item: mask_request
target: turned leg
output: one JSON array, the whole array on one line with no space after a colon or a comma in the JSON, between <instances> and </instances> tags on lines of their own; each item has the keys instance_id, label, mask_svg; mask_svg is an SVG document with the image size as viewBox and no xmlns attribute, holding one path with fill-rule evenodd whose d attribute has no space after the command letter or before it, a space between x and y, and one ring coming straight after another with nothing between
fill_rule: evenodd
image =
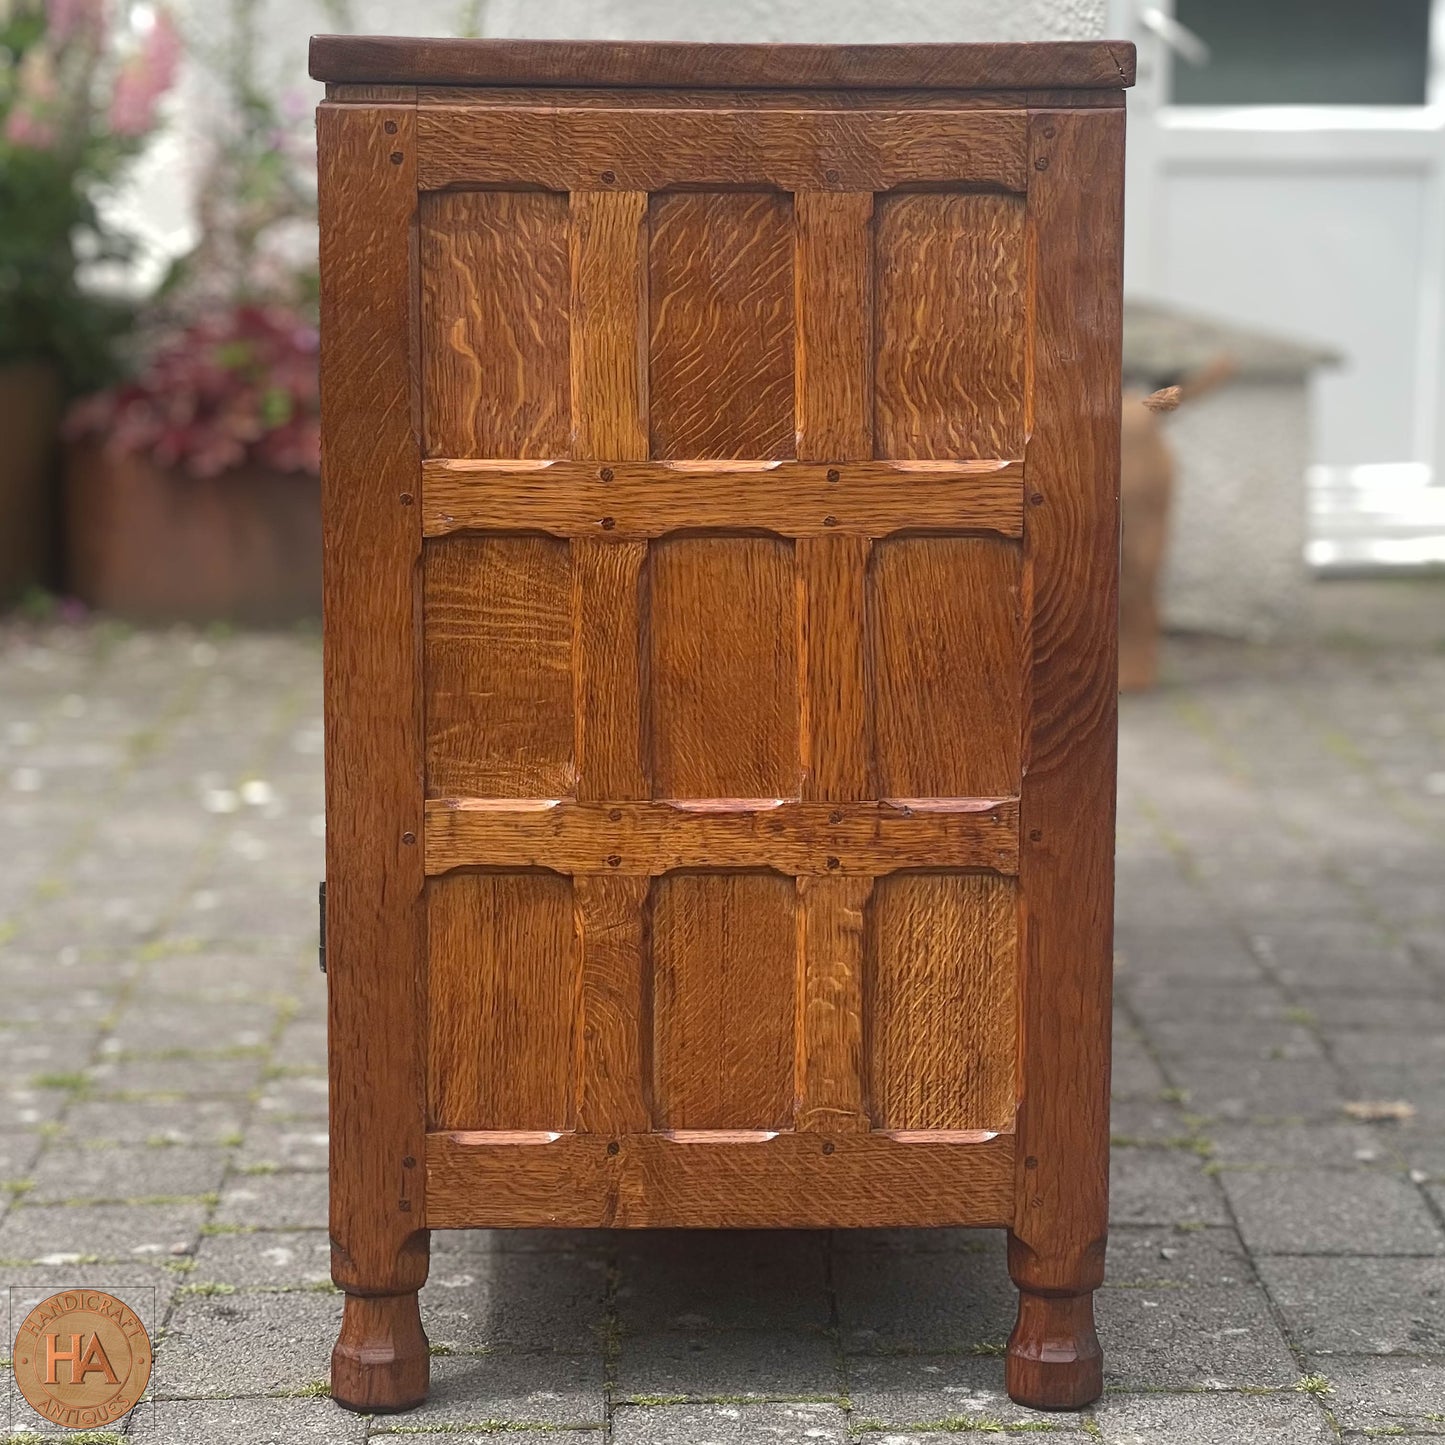
<instances>
[{"instance_id":1,"label":"turned leg","mask_svg":"<svg viewBox=\"0 0 1445 1445\"><path fill-rule=\"evenodd\" d=\"M1007 1346L1005 1379L1008 1393L1015 1402L1036 1409L1078 1409L1094 1401L1102 1392L1102 1353L1094 1326L1093 1291L1102 1273L1102 1250L1082 1257L1072 1269L1053 1260L1052 1267L1011 1234L1009 1244L1010 1273L1019 1290L1018 1316Z\"/></svg>"},{"instance_id":2,"label":"turned leg","mask_svg":"<svg viewBox=\"0 0 1445 1445\"><path fill-rule=\"evenodd\" d=\"M403 1294L379 1296L346 1294L341 1330L332 1354L331 1379L333 1400L345 1408L366 1413L387 1413L412 1409L426 1400L429 1384L429 1347L421 1322L416 1291Z\"/></svg>"}]
</instances>

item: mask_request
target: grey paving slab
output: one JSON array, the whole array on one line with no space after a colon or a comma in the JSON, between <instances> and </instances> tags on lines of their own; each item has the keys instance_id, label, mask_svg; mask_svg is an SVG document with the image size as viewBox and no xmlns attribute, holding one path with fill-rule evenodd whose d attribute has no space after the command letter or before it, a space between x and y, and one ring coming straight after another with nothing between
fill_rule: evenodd
<instances>
[{"instance_id":1,"label":"grey paving slab","mask_svg":"<svg viewBox=\"0 0 1445 1445\"><path fill-rule=\"evenodd\" d=\"M1140 1148L1121 1148L1114 1151L1111 1162L1110 1217L1115 1224L1174 1224L1185 1223L1222 1224L1228 1221L1224 1205L1212 1178L1204 1172L1204 1160L1190 1151Z\"/></svg>"},{"instance_id":2,"label":"grey paving slab","mask_svg":"<svg viewBox=\"0 0 1445 1445\"><path fill-rule=\"evenodd\" d=\"M1336 1438L1320 1406L1310 1397L1288 1392L1261 1396L1218 1394L1151 1394L1131 1396L1106 1396L1093 1412L1106 1445L1241 1445L1241 1441L1262 1445L1331 1445Z\"/></svg>"},{"instance_id":3,"label":"grey paving slab","mask_svg":"<svg viewBox=\"0 0 1445 1445\"><path fill-rule=\"evenodd\" d=\"M63 1138L75 1143L94 1141L127 1144L210 1146L238 1142L243 1136L250 1105L243 1098L205 1099L172 1097L155 1099L84 1100L71 1106L65 1117Z\"/></svg>"},{"instance_id":4,"label":"grey paving slab","mask_svg":"<svg viewBox=\"0 0 1445 1445\"><path fill-rule=\"evenodd\" d=\"M1246 1245L1258 1253L1314 1253L1392 1255L1440 1254L1445 1251L1445 1237L1418 1187L1402 1177L1357 1168L1352 1170L1223 1170L1218 1177L1228 1197Z\"/></svg>"},{"instance_id":5,"label":"grey paving slab","mask_svg":"<svg viewBox=\"0 0 1445 1445\"><path fill-rule=\"evenodd\" d=\"M1308 1353L1445 1354L1445 1259L1264 1257L1258 1265L1268 1292L1282 1313L1293 1342Z\"/></svg>"},{"instance_id":6,"label":"grey paving slab","mask_svg":"<svg viewBox=\"0 0 1445 1445\"><path fill-rule=\"evenodd\" d=\"M1338 1120L1343 1102L1353 1096L1340 1071L1326 1060L1240 1060L1190 1056L1172 1063L1171 1076L1183 1091L1188 1109L1193 1113L1227 1121L1291 1120Z\"/></svg>"},{"instance_id":7,"label":"grey paving slab","mask_svg":"<svg viewBox=\"0 0 1445 1445\"><path fill-rule=\"evenodd\" d=\"M1330 1392L1324 1399L1343 1429L1348 1431L1401 1432L1422 1435L1445 1435L1445 1361L1402 1358L1321 1356L1310 1360L1310 1369L1329 1380Z\"/></svg>"},{"instance_id":8,"label":"grey paving slab","mask_svg":"<svg viewBox=\"0 0 1445 1445\"><path fill-rule=\"evenodd\" d=\"M328 1182L325 1173L261 1173L235 1176L226 1185L214 1216L214 1223L248 1225L263 1228L324 1228L327 1222Z\"/></svg>"},{"instance_id":9,"label":"grey paving slab","mask_svg":"<svg viewBox=\"0 0 1445 1445\"><path fill-rule=\"evenodd\" d=\"M329 1134L322 1120L286 1122L268 1120L262 1123L252 1122L246 1132L244 1141L235 1151L234 1160L238 1170L274 1168L284 1170L325 1171L329 1156Z\"/></svg>"},{"instance_id":10,"label":"grey paving slab","mask_svg":"<svg viewBox=\"0 0 1445 1445\"><path fill-rule=\"evenodd\" d=\"M326 1398L272 1399L252 1397L217 1400L162 1400L138 1410L127 1439L142 1445L177 1445L181 1442L225 1441L227 1445L289 1445L293 1442L314 1442L318 1445L345 1445L366 1440L367 1420L342 1410Z\"/></svg>"},{"instance_id":11,"label":"grey paving slab","mask_svg":"<svg viewBox=\"0 0 1445 1445\"><path fill-rule=\"evenodd\" d=\"M34 1187L26 1196L27 1205L76 1199L117 1200L144 1198L210 1195L219 1190L228 1161L228 1151L220 1148L201 1149L185 1147L159 1149L136 1146L88 1149L59 1144L49 1147L29 1171Z\"/></svg>"},{"instance_id":12,"label":"grey paving slab","mask_svg":"<svg viewBox=\"0 0 1445 1445\"><path fill-rule=\"evenodd\" d=\"M209 1207L204 1204L66 1206L39 1204L12 1209L0 1224L0 1258L44 1263L59 1256L113 1260L139 1258L159 1260L187 1253L194 1247Z\"/></svg>"},{"instance_id":13,"label":"grey paving slab","mask_svg":"<svg viewBox=\"0 0 1445 1445\"><path fill-rule=\"evenodd\" d=\"M1278 1387L1291 1383L1300 1373L1284 1337L1272 1317L1265 1294L1256 1287L1145 1287L1107 1288L1096 1296L1097 1325L1105 1345L1105 1383L1121 1389Z\"/></svg>"},{"instance_id":14,"label":"grey paving slab","mask_svg":"<svg viewBox=\"0 0 1445 1445\"><path fill-rule=\"evenodd\" d=\"M1350 1169L1361 1165L1402 1168L1403 1158L1397 1146L1399 1131L1391 1125L1385 1128L1344 1120L1311 1124L1234 1124L1214 1121L1205 1128L1212 1147L1211 1160L1220 1167L1259 1165L1277 1168L1321 1168Z\"/></svg>"},{"instance_id":15,"label":"grey paving slab","mask_svg":"<svg viewBox=\"0 0 1445 1445\"><path fill-rule=\"evenodd\" d=\"M675 1396L697 1399L741 1399L778 1397L791 1399L842 1398L844 1383L840 1357L833 1339L819 1332L762 1329L753 1331L665 1332L622 1338L616 1369L615 1396L621 1400L644 1400Z\"/></svg>"},{"instance_id":16,"label":"grey paving slab","mask_svg":"<svg viewBox=\"0 0 1445 1445\"><path fill-rule=\"evenodd\" d=\"M444 1429L451 1432L469 1426L491 1430L508 1423L518 1426L559 1428L602 1427L605 1419L604 1367L600 1352L571 1356L551 1351L529 1352L500 1351L485 1355L462 1355L432 1359L430 1396L423 1406L381 1422L409 1430Z\"/></svg>"},{"instance_id":17,"label":"grey paving slab","mask_svg":"<svg viewBox=\"0 0 1445 1445\"><path fill-rule=\"evenodd\" d=\"M1137 1227L1112 1229L1108 1245L1106 1286L1155 1285L1222 1286L1253 1283L1253 1266L1233 1226L1207 1228Z\"/></svg>"},{"instance_id":18,"label":"grey paving slab","mask_svg":"<svg viewBox=\"0 0 1445 1445\"><path fill-rule=\"evenodd\" d=\"M615 1445L751 1445L755 1442L775 1442L779 1445L812 1445L816 1442L844 1442L847 1438L847 1417L839 1407L830 1404L808 1403L804 1404L698 1404L619 1407L614 1411L611 1438Z\"/></svg>"},{"instance_id":19,"label":"grey paving slab","mask_svg":"<svg viewBox=\"0 0 1445 1445\"><path fill-rule=\"evenodd\" d=\"M948 1355L849 1356L847 1363L849 1392L854 1429L883 1427L883 1433L920 1426L938 1427L946 1421L980 1433L1000 1425L1029 1425L1036 1429L1041 1422L1040 1413L1012 1403L1004 1389L1004 1360L1001 1354L982 1355L952 1354ZM1046 1419L1060 1429L1079 1424L1083 1417L1071 1412L1050 1412Z\"/></svg>"},{"instance_id":20,"label":"grey paving slab","mask_svg":"<svg viewBox=\"0 0 1445 1445\"><path fill-rule=\"evenodd\" d=\"M325 1230L305 1230L202 1233L194 1254L194 1267L187 1277L190 1282L213 1282L241 1287L274 1289L318 1286L330 1281L330 1241Z\"/></svg>"},{"instance_id":21,"label":"grey paving slab","mask_svg":"<svg viewBox=\"0 0 1445 1445\"><path fill-rule=\"evenodd\" d=\"M270 1394L314 1388L328 1378L330 1352L340 1320L342 1300L329 1295L298 1292L281 1294L251 1293L183 1298L171 1316L156 1349L153 1389L160 1398Z\"/></svg>"},{"instance_id":22,"label":"grey paving slab","mask_svg":"<svg viewBox=\"0 0 1445 1445\"><path fill-rule=\"evenodd\" d=\"M1017 1312L1017 1297L1004 1266L1000 1241L994 1240L986 1252L923 1253L882 1252L839 1254L834 1261L835 1290L843 1338L849 1350L938 1352L998 1346L1006 1340Z\"/></svg>"}]
</instances>

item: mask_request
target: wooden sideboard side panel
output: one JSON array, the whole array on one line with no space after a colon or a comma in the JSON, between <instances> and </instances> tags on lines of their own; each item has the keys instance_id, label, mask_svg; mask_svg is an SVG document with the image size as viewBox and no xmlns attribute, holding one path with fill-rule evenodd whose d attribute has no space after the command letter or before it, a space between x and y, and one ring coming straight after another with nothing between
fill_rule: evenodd
<instances>
[{"instance_id":1,"label":"wooden sideboard side panel","mask_svg":"<svg viewBox=\"0 0 1445 1445\"><path fill-rule=\"evenodd\" d=\"M1089 1299L1103 1277L1107 1210L1117 692L1116 684L1123 123L1120 112L1039 112L1029 117L1033 176L1028 202L1029 257L1033 270L1024 593L1031 657L1025 731L1019 879L1022 940L1021 1009L1023 1040L1016 1213L1010 1237L1010 1270L1021 1291L1020 1316L1008 1360L1009 1388L1016 1397L1069 1403L1098 1392L1099 1362ZM1069 1341L1077 1353L1075 1366L1038 1351L1050 1335Z\"/></svg>"},{"instance_id":2,"label":"wooden sideboard side panel","mask_svg":"<svg viewBox=\"0 0 1445 1445\"><path fill-rule=\"evenodd\" d=\"M427 1275L423 847L420 555L422 549L415 334L417 177L413 106L336 107L323 104L318 112L322 350L323 467L328 996L332 1274L346 1295L342 1329L332 1356L332 1396L356 1409L418 1403L426 1394L429 1359L415 1294Z\"/></svg>"}]
</instances>

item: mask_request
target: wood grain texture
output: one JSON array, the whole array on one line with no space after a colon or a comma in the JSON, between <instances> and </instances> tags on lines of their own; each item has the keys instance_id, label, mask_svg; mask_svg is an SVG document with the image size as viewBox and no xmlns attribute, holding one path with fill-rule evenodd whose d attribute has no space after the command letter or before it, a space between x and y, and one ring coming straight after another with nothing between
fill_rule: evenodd
<instances>
[{"instance_id":1,"label":"wood grain texture","mask_svg":"<svg viewBox=\"0 0 1445 1445\"><path fill-rule=\"evenodd\" d=\"M1025 542L1024 599L1031 661L1029 718L1024 737L1024 838L1021 871L1023 1064L1018 1202L1010 1243L1010 1268L1016 1283L1043 1292L1087 1291L1101 1282L1107 1221L1108 1137L1117 697L1116 682L1123 116L1042 112L1030 118L1034 157L1044 162L1029 193L1030 250L1038 258L1032 353L1033 397L1027 458L1031 486L1044 500L1030 509Z\"/></svg>"},{"instance_id":2,"label":"wood grain texture","mask_svg":"<svg viewBox=\"0 0 1445 1445\"><path fill-rule=\"evenodd\" d=\"M910 1130L1011 1130L1017 1097L1017 901L1011 883L981 874L904 874L880 879L874 890L868 924L866 1011L869 1027L868 1058L869 1096L873 1127Z\"/></svg>"},{"instance_id":3,"label":"wood grain texture","mask_svg":"<svg viewBox=\"0 0 1445 1445\"><path fill-rule=\"evenodd\" d=\"M651 454L660 458L776 458L794 454L793 240L790 198L771 192L680 193L657 194L651 199L649 269Z\"/></svg>"},{"instance_id":4,"label":"wood grain texture","mask_svg":"<svg viewBox=\"0 0 1445 1445\"><path fill-rule=\"evenodd\" d=\"M867 579L870 544L866 537L804 537L796 546L803 624L802 650L804 798L826 801L855 802L875 795L872 772L873 734L868 682L867 628Z\"/></svg>"},{"instance_id":5,"label":"wood grain texture","mask_svg":"<svg viewBox=\"0 0 1445 1445\"><path fill-rule=\"evenodd\" d=\"M705 529L760 530L790 537L845 535L883 536L898 530L992 531L1018 538L1023 530L1023 468L1019 462L910 463L858 462L833 465L797 462L660 462L618 463L604 467L580 462L471 461L436 459L423 463L423 522L428 537L468 530L542 530L558 536L637 540L657 538L673 531Z\"/></svg>"},{"instance_id":6,"label":"wood grain texture","mask_svg":"<svg viewBox=\"0 0 1445 1445\"><path fill-rule=\"evenodd\" d=\"M882 542L873 548L870 578L870 639L878 788L884 796L1000 796L1017 792L1020 779L1020 741L1023 670L1020 610L1021 558L1015 544L982 538L911 537Z\"/></svg>"},{"instance_id":7,"label":"wood grain texture","mask_svg":"<svg viewBox=\"0 0 1445 1445\"><path fill-rule=\"evenodd\" d=\"M644 682L642 670L642 623L647 547L641 542L606 542L588 537L572 540L572 669L577 769L576 795L582 800L630 800L650 797L644 726Z\"/></svg>"},{"instance_id":8,"label":"wood grain texture","mask_svg":"<svg viewBox=\"0 0 1445 1445\"><path fill-rule=\"evenodd\" d=\"M795 949L793 880L771 873L677 872L654 882L651 918L654 1122L657 1128L715 1130L784 1128L791 1122L794 1095Z\"/></svg>"},{"instance_id":9,"label":"wood grain texture","mask_svg":"<svg viewBox=\"0 0 1445 1445\"><path fill-rule=\"evenodd\" d=\"M574 752L572 647L572 577L567 543L538 536L440 538L427 544L424 557L426 720L426 773L428 796L564 797L572 795L577 774Z\"/></svg>"},{"instance_id":10,"label":"wood grain texture","mask_svg":"<svg viewBox=\"0 0 1445 1445\"><path fill-rule=\"evenodd\" d=\"M324 436L322 475L324 543L327 928L333 1277L342 1288L398 1294L417 1290L427 1274L423 1173L401 1161L421 1159L425 1131L422 871L420 758L423 750L418 569L421 541L419 509L399 506L398 493L417 489L419 461L411 366L414 341L412 252L416 201L413 111L405 107L322 107L318 111L322 299L321 400Z\"/></svg>"},{"instance_id":11,"label":"wood grain texture","mask_svg":"<svg viewBox=\"0 0 1445 1445\"><path fill-rule=\"evenodd\" d=\"M797 455L806 461L854 461L872 457L872 382L873 266L871 220L874 202L872 193L801 192L795 198L797 250L795 265L797 300Z\"/></svg>"},{"instance_id":12,"label":"wood grain texture","mask_svg":"<svg viewBox=\"0 0 1445 1445\"><path fill-rule=\"evenodd\" d=\"M1134 45L1117 41L1066 41L1046 43L829 45L440 39L335 35L311 37L310 75L320 81L452 85L525 84L723 88L778 85L793 86L1053 87L1118 89L1134 84Z\"/></svg>"},{"instance_id":13,"label":"wood grain texture","mask_svg":"<svg viewBox=\"0 0 1445 1445\"><path fill-rule=\"evenodd\" d=\"M422 367L427 455L453 456L551 457L568 454L572 426L569 375L569 308L570 278L568 197L537 189L513 192L489 191L421 195Z\"/></svg>"},{"instance_id":14,"label":"wood grain texture","mask_svg":"<svg viewBox=\"0 0 1445 1445\"><path fill-rule=\"evenodd\" d=\"M864 1091L864 942L865 910L874 885L873 878L797 878L797 923L800 972L795 1129L832 1134L866 1132L871 1126Z\"/></svg>"},{"instance_id":15,"label":"wood grain texture","mask_svg":"<svg viewBox=\"0 0 1445 1445\"><path fill-rule=\"evenodd\" d=\"M879 191L911 183L986 185L1021 193L1026 189L1024 111L823 111L619 109L615 111L442 106L419 109L420 180L425 188L540 185L554 191L602 188L657 192L678 188L766 187L785 192L809 190Z\"/></svg>"},{"instance_id":16,"label":"wood grain texture","mask_svg":"<svg viewBox=\"0 0 1445 1445\"><path fill-rule=\"evenodd\" d=\"M566 1129L575 1118L572 1084L578 960L570 882L548 874L471 873L431 881L426 891L429 940L429 1026L428 1081L429 1115L433 1127L445 1129Z\"/></svg>"},{"instance_id":17,"label":"wood grain texture","mask_svg":"<svg viewBox=\"0 0 1445 1445\"><path fill-rule=\"evenodd\" d=\"M916 800L912 803L835 804L806 802L761 807L723 800L690 807L665 802L608 804L529 801L479 803L474 800L433 800L426 804L425 858L428 874L469 867L543 867L563 873L609 872L655 875L679 868L772 868L789 875L836 872L873 875L900 868L985 868L1012 874L1018 851L1016 800L1006 799Z\"/></svg>"},{"instance_id":18,"label":"wood grain texture","mask_svg":"<svg viewBox=\"0 0 1445 1445\"><path fill-rule=\"evenodd\" d=\"M427 1139L428 1225L435 1228L535 1227L718 1228L996 1226L1007 1221L1013 1202L1014 1140L1010 1137L900 1141L884 1133L820 1135L789 1131L746 1138L644 1134L619 1137L568 1135L555 1139L492 1143L483 1135L432 1134Z\"/></svg>"},{"instance_id":19,"label":"wood grain texture","mask_svg":"<svg viewBox=\"0 0 1445 1445\"><path fill-rule=\"evenodd\" d=\"M1017 456L1024 442L1024 355L1025 351L1024 206L1019 198L992 194L903 193L879 198L875 221L877 274L875 432L877 455L892 458Z\"/></svg>"},{"instance_id":20,"label":"wood grain texture","mask_svg":"<svg viewBox=\"0 0 1445 1445\"><path fill-rule=\"evenodd\" d=\"M636 460L648 457L646 323L646 227L648 199L644 192L576 190L570 197L572 282L571 343L572 456L583 459Z\"/></svg>"},{"instance_id":21,"label":"wood grain texture","mask_svg":"<svg viewBox=\"0 0 1445 1445\"><path fill-rule=\"evenodd\" d=\"M577 1042L577 1129L582 1132L618 1134L644 1132L652 1126L648 1090L651 1079L651 974L648 937L649 880L643 876L579 875L573 883L577 930L581 951L581 1008Z\"/></svg>"},{"instance_id":22,"label":"wood grain texture","mask_svg":"<svg viewBox=\"0 0 1445 1445\"><path fill-rule=\"evenodd\" d=\"M666 799L713 798L782 799L800 796L797 599L791 545L772 537L680 537L655 543L649 551L649 729L654 796Z\"/></svg>"},{"instance_id":23,"label":"wood grain texture","mask_svg":"<svg viewBox=\"0 0 1445 1445\"><path fill-rule=\"evenodd\" d=\"M775 86L728 90L709 90L659 86L619 88L529 85L457 86L417 86L412 89L419 105L534 108L545 105L601 109L624 108L838 110L857 109L1012 110L1046 108L1097 107L1124 108L1123 91L1090 91L1055 89L932 89L889 87L800 89ZM334 83L328 87L327 98L348 99L353 92L364 93L368 87Z\"/></svg>"}]
</instances>

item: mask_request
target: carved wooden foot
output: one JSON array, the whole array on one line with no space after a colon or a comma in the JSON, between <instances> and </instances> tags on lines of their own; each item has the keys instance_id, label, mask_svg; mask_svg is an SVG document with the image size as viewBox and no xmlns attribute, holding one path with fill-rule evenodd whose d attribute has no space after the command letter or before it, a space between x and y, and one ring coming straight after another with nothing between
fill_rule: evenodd
<instances>
[{"instance_id":1,"label":"carved wooden foot","mask_svg":"<svg viewBox=\"0 0 1445 1445\"><path fill-rule=\"evenodd\" d=\"M336 1403L348 1409L369 1413L390 1413L414 1408L424 1402L429 1388L429 1347L420 1320L417 1292L375 1297L346 1294L341 1330L332 1355L332 1396Z\"/></svg>"},{"instance_id":2,"label":"carved wooden foot","mask_svg":"<svg viewBox=\"0 0 1445 1445\"><path fill-rule=\"evenodd\" d=\"M1006 1362L1006 1388L1013 1401L1035 1409L1070 1409L1083 1407L1098 1398L1102 1391L1102 1352L1095 1332L1092 1291L1071 1295L1042 1295L1020 1289L1018 1318L1008 1343Z\"/></svg>"}]
</instances>

